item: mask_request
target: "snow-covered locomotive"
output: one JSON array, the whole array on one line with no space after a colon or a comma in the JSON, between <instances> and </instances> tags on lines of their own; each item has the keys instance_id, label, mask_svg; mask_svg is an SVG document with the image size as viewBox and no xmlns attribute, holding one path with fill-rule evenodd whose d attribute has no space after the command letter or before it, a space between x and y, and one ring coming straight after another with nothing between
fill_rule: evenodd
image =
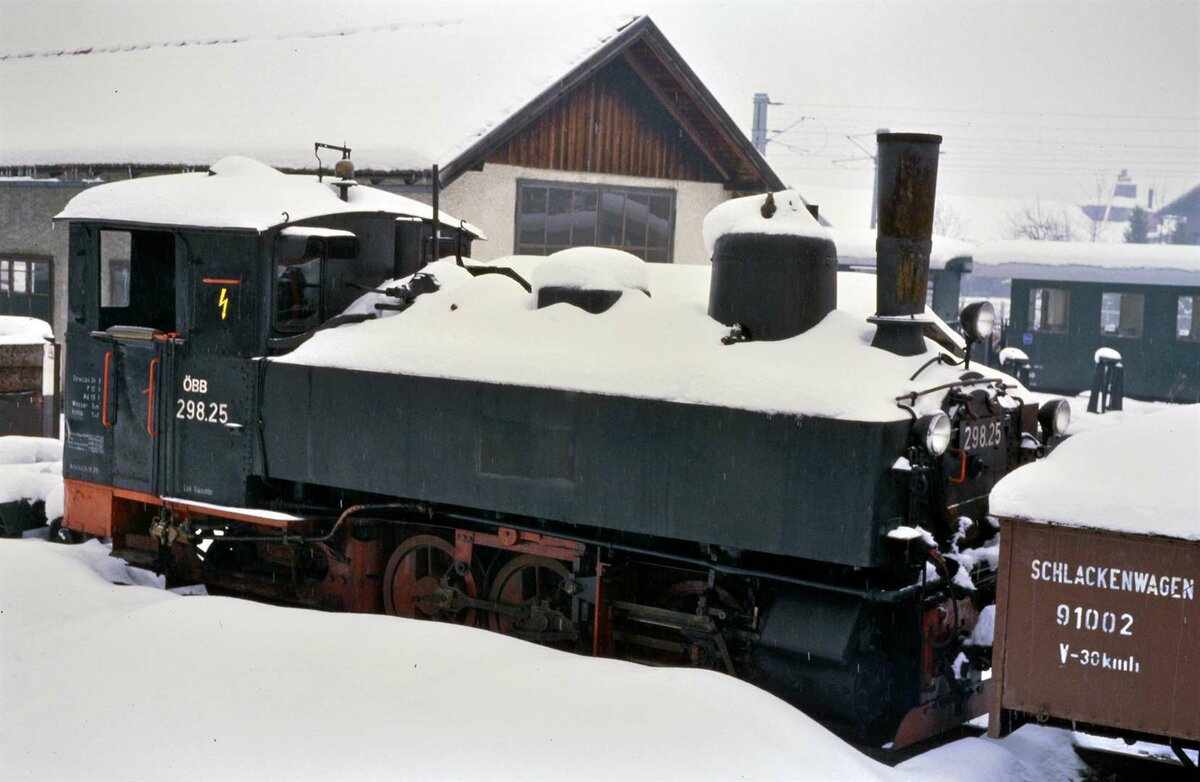
<instances>
[{"instance_id":1,"label":"snow-covered locomotive","mask_svg":"<svg viewBox=\"0 0 1200 782\"><path fill-rule=\"evenodd\" d=\"M988 491L1001 475L1038 455L1065 427L1065 401L1038 410L1009 377L966 370L924 306L938 136L881 135L879 278L837 273L834 246L794 193L742 198L718 207L705 222L715 253L711 269L647 264L614 250L574 249L544 259L516 258L485 264L462 259L477 230L424 205L340 179L286 176L245 159L226 159L205 173L135 180L88 189L57 218L70 223L64 530L113 537L115 553L220 590L313 607L438 619L476 625L559 647L656 663L704 665L746 677L834 724L903 746L982 712L988 649L969 644L979 612L992 602L995 530L986 520ZM974 308L964 320L973 337L989 330L987 308Z\"/></svg>"}]
</instances>

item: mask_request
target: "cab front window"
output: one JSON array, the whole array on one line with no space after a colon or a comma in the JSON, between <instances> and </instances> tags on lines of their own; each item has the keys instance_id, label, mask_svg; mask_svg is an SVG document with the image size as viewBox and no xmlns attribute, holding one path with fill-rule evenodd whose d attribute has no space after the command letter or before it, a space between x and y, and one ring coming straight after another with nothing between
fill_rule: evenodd
<instances>
[{"instance_id":1,"label":"cab front window","mask_svg":"<svg viewBox=\"0 0 1200 782\"><path fill-rule=\"evenodd\" d=\"M326 312L328 306L327 286L330 281L329 261L336 259L351 259L357 257L359 250L357 238L352 232L314 227L291 227L281 231L275 242L274 293L274 329L277 333L298 334L312 330L337 312Z\"/></svg>"}]
</instances>

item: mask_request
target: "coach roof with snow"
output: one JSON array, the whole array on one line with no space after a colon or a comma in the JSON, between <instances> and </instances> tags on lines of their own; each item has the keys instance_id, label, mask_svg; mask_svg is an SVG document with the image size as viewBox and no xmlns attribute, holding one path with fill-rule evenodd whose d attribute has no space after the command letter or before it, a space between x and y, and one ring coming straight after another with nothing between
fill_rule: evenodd
<instances>
[{"instance_id":1,"label":"coach roof with snow","mask_svg":"<svg viewBox=\"0 0 1200 782\"><path fill-rule=\"evenodd\" d=\"M1010 240L985 244L975 251L973 273L980 276L1031 280L1178 286L1194 286L1200 284L1200 246L1132 243L1060 242L1024 240Z\"/></svg>"}]
</instances>

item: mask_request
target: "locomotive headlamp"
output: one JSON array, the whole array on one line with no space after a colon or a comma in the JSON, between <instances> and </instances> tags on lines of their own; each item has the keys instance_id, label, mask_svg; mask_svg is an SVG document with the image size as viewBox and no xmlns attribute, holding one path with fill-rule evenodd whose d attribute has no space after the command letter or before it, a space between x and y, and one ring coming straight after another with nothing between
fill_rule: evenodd
<instances>
[{"instance_id":1,"label":"locomotive headlamp","mask_svg":"<svg viewBox=\"0 0 1200 782\"><path fill-rule=\"evenodd\" d=\"M914 425L914 434L921 445L931 455L938 456L945 452L949 446L952 430L950 418L946 413L939 411L919 418Z\"/></svg>"},{"instance_id":2,"label":"locomotive headlamp","mask_svg":"<svg viewBox=\"0 0 1200 782\"><path fill-rule=\"evenodd\" d=\"M1071 412L1069 402L1064 399L1057 399L1045 403L1039 408L1038 419L1044 438L1051 436L1061 436L1066 432L1071 420Z\"/></svg>"},{"instance_id":3,"label":"locomotive headlamp","mask_svg":"<svg viewBox=\"0 0 1200 782\"><path fill-rule=\"evenodd\" d=\"M969 305L961 310L959 316L960 327L966 340L965 361L965 368L969 369L972 344L988 339L992 333L995 323L995 309L989 301L981 301Z\"/></svg>"},{"instance_id":4,"label":"locomotive headlamp","mask_svg":"<svg viewBox=\"0 0 1200 782\"><path fill-rule=\"evenodd\" d=\"M988 300L971 304L964 308L960 313L959 319L961 327L968 340L972 342L986 340L992 333L996 318L994 306Z\"/></svg>"}]
</instances>

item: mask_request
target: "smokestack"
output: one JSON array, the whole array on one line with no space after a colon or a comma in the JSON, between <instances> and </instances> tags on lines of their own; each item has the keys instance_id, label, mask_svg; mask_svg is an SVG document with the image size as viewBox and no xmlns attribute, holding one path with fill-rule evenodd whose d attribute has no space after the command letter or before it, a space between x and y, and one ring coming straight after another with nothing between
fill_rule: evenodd
<instances>
[{"instance_id":1,"label":"smokestack","mask_svg":"<svg viewBox=\"0 0 1200 782\"><path fill-rule=\"evenodd\" d=\"M878 226L876 247L877 257L877 313L867 321L878 325L872 345L900 355L916 355L926 352L923 331L929 321L924 315L932 236L939 150L942 137L938 135L902 133L879 133L877 137Z\"/></svg>"}]
</instances>

